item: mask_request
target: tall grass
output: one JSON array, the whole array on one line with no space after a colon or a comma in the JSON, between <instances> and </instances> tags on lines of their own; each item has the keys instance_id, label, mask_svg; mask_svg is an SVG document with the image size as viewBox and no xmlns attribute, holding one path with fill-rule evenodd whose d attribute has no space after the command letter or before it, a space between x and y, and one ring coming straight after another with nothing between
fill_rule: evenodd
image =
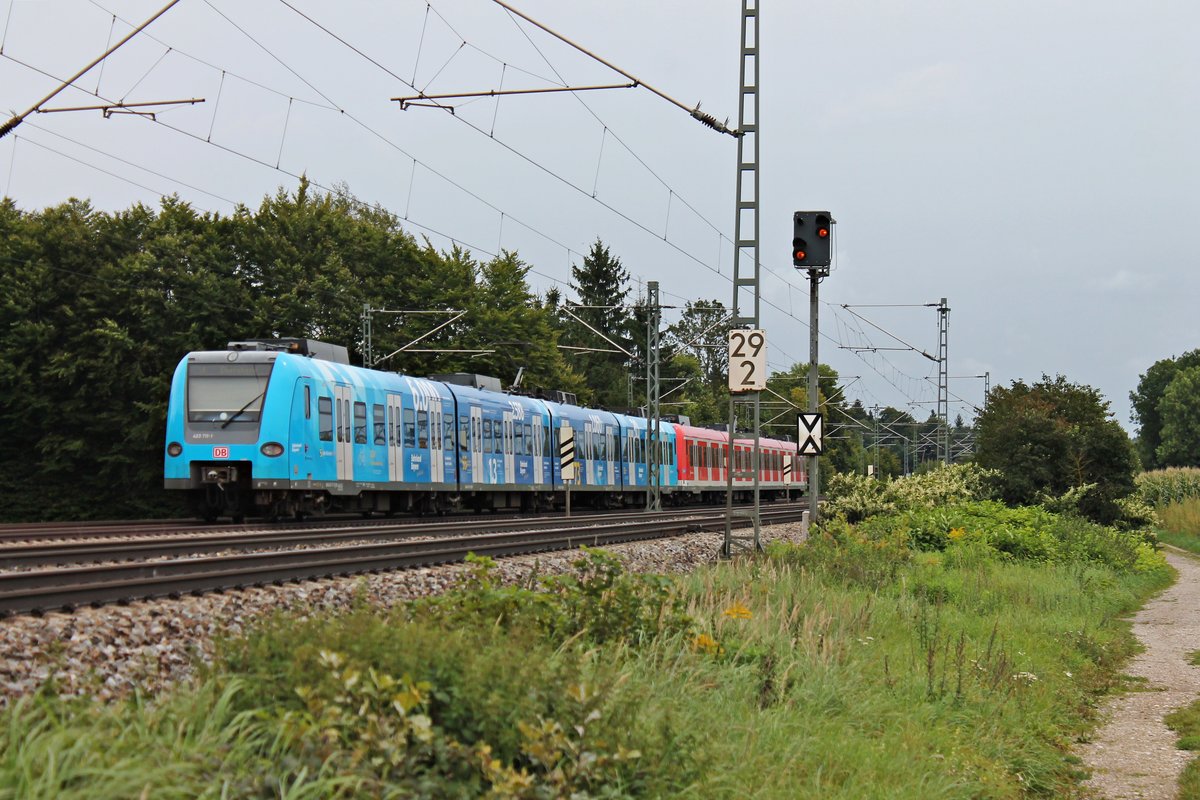
<instances>
[{"instance_id":1,"label":"tall grass","mask_svg":"<svg viewBox=\"0 0 1200 800\"><path fill-rule=\"evenodd\" d=\"M1200 498L1200 468L1169 468L1140 473L1135 480L1139 493L1150 504L1159 507L1186 500Z\"/></svg>"},{"instance_id":2,"label":"tall grass","mask_svg":"<svg viewBox=\"0 0 1200 800\"><path fill-rule=\"evenodd\" d=\"M1162 527L1160 538L1164 541L1190 551L1200 553L1200 496L1172 502L1158 508L1157 511Z\"/></svg>"}]
</instances>

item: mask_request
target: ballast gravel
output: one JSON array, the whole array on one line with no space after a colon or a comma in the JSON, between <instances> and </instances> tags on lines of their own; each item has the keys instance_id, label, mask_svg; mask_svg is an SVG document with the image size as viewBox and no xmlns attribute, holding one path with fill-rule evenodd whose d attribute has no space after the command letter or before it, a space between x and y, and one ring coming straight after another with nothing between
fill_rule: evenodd
<instances>
[{"instance_id":1,"label":"ballast gravel","mask_svg":"<svg viewBox=\"0 0 1200 800\"><path fill-rule=\"evenodd\" d=\"M163 599L77 610L71 613L51 613L41 617L19 616L0 621L0 704L29 693L53 679L60 695L113 700L137 690L150 696L190 676L197 661L205 662L211 657L214 636L237 635L265 615L281 610L305 612L345 609L360 596L381 608L443 592L456 583L466 568L458 564L366 575L310 581L276 587L250 588L175 600ZM716 561L723 534L691 534L684 536L610 546L605 549L617 555L631 572L683 573ZM507 584L525 581L535 569L539 575L568 573L579 552L565 551L499 559L497 572ZM803 541L803 531L799 523L763 526L762 540Z\"/></svg>"}]
</instances>

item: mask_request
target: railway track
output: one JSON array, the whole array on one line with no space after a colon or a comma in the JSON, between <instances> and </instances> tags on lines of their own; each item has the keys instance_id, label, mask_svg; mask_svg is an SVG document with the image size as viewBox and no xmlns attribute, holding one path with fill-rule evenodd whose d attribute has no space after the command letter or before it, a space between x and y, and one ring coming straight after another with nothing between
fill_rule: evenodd
<instances>
[{"instance_id":1,"label":"railway track","mask_svg":"<svg viewBox=\"0 0 1200 800\"><path fill-rule=\"evenodd\" d=\"M0 574L0 615L68 610L87 605L99 605L288 582L434 565L462 561L469 552L496 557L675 536L691 532L724 530L724 510L693 511L647 518L640 512L633 518L593 517L550 520L555 525L530 528L537 520L510 521L496 524L521 525L526 530L440 536L412 541L414 526L406 525L385 541L361 542L363 531L353 531L355 543L295 550L213 555L162 560L36 569ZM761 521L766 524L799 520L806 507L799 504L762 510ZM749 526L749 518L736 517L735 527ZM129 542L120 548L127 553Z\"/></svg>"},{"instance_id":2,"label":"railway track","mask_svg":"<svg viewBox=\"0 0 1200 800\"><path fill-rule=\"evenodd\" d=\"M658 512L651 515L643 511L629 511L559 517L527 517L509 516L498 519L467 517L454 520L429 521L415 518L395 521L322 526L256 527L216 530L205 527L182 527L176 530L144 532L135 536L65 539L49 543L39 540L0 544L0 570L89 563L218 553L225 551L249 551L285 547L302 547L403 538L456 536L465 533L494 533L538 528L559 520L574 527L605 523L623 519L652 520L693 516L698 512L693 509Z\"/></svg>"}]
</instances>

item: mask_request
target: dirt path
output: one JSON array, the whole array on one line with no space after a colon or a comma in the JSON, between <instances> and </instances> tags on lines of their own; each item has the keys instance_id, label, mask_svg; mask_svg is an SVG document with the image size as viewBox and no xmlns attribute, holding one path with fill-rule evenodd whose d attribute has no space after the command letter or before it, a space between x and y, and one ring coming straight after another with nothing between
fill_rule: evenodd
<instances>
[{"instance_id":1,"label":"dirt path","mask_svg":"<svg viewBox=\"0 0 1200 800\"><path fill-rule=\"evenodd\" d=\"M1079 746L1078 753L1093 774L1086 784L1107 800L1138 798L1150 800L1171 800L1176 797L1179 775L1193 754L1175 748L1177 736L1162 722L1166 713L1193 702L1200 691L1200 667L1188 665L1189 654L1200 649L1200 561L1178 549L1166 547L1166 559L1180 574L1177 582L1145 605L1133 619L1133 632L1147 650L1133 659L1126 673L1147 679L1149 690L1130 693L1111 699L1105 709L1107 721L1090 743Z\"/></svg>"}]
</instances>

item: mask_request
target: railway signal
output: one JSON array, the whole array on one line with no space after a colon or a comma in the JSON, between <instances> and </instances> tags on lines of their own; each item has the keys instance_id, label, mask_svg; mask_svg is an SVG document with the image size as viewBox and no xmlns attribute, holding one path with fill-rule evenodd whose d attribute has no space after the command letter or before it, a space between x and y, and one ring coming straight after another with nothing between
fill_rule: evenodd
<instances>
[{"instance_id":1,"label":"railway signal","mask_svg":"<svg viewBox=\"0 0 1200 800\"><path fill-rule=\"evenodd\" d=\"M793 218L793 266L804 268L830 267L832 255L832 240L831 235L833 220L828 211L796 211Z\"/></svg>"},{"instance_id":2,"label":"railway signal","mask_svg":"<svg viewBox=\"0 0 1200 800\"><path fill-rule=\"evenodd\" d=\"M798 422L798 454L802 456L818 456L822 454L823 450L822 436L823 432L822 413L808 413L800 412Z\"/></svg>"}]
</instances>

